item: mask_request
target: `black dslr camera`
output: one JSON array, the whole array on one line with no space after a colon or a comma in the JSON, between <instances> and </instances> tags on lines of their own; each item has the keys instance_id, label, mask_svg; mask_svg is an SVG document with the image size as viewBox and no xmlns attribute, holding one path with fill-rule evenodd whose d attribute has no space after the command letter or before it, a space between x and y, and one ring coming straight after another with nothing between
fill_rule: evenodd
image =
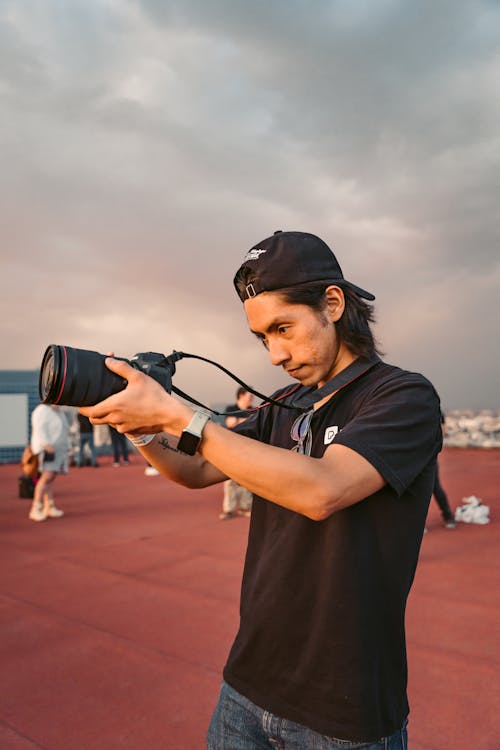
<instances>
[{"instance_id":1,"label":"black dslr camera","mask_svg":"<svg viewBox=\"0 0 500 750\"><path fill-rule=\"evenodd\" d=\"M111 371L103 364L107 356L94 351L77 349L58 345L51 345L46 349L42 362L39 379L39 390L40 398L43 403L73 406L92 406L126 387L127 381ZM176 353L167 357L159 353L148 352L136 354L132 359L118 358L155 379L170 394L172 387L172 377L175 372Z\"/></svg>"}]
</instances>

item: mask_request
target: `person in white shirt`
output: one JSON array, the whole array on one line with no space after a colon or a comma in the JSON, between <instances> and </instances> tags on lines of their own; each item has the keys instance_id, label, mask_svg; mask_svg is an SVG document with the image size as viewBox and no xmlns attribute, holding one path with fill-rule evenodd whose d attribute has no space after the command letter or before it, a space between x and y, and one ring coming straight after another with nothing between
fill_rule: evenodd
<instances>
[{"instance_id":1,"label":"person in white shirt","mask_svg":"<svg viewBox=\"0 0 500 750\"><path fill-rule=\"evenodd\" d=\"M59 518L64 515L63 511L57 508L54 503L53 485L58 473L67 473L68 465L69 435L69 424L63 412L57 405L51 405L39 404L32 413L32 428L31 445L33 452L39 456L39 465L41 474L36 484L33 502L29 514L29 518L34 521L43 521L49 518Z\"/></svg>"}]
</instances>

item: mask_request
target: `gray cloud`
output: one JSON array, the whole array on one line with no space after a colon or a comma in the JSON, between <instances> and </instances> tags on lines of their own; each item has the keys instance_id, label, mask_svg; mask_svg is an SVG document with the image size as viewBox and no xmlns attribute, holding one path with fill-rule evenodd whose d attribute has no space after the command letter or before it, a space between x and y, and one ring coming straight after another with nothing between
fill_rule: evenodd
<instances>
[{"instance_id":1,"label":"gray cloud","mask_svg":"<svg viewBox=\"0 0 500 750\"><path fill-rule=\"evenodd\" d=\"M2 227L0 302L3 367L37 367L45 345L56 342L128 355L140 349L182 348L219 359L263 389L283 382L245 329L244 313L232 290L232 276L246 249L278 228L314 230L336 249L347 277L377 293L380 339L391 360L430 374L448 406L499 406L496 384L490 374L498 365L493 343L498 325L498 230L499 106L496 85L500 65L496 32L500 10L491 2L425 2L411 7L388 0L377 3L323 2L154 2L107 4L75 1L62 12L59 3L17 3L12 0L0 5L0 123ZM234 386L203 369L206 397L224 400ZM188 385L199 386L196 366L180 364Z\"/></svg>"}]
</instances>

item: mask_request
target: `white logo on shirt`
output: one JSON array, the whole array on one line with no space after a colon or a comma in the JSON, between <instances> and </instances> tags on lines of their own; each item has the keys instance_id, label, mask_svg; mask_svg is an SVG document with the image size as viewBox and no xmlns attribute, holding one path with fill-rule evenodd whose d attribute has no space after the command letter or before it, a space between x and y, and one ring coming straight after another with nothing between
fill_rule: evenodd
<instances>
[{"instance_id":1,"label":"white logo on shirt","mask_svg":"<svg viewBox=\"0 0 500 750\"><path fill-rule=\"evenodd\" d=\"M244 259L244 262L251 260L258 260L260 255L266 252L266 250L257 248L255 248L250 250L247 254Z\"/></svg>"},{"instance_id":2,"label":"white logo on shirt","mask_svg":"<svg viewBox=\"0 0 500 750\"><path fill-rule=\"evenodd\" d=\"M331 426L326 428L324 435L324 444L327 445L333 442L333 441L339 430L338 426Z\"/></svg>"}]
</instances>

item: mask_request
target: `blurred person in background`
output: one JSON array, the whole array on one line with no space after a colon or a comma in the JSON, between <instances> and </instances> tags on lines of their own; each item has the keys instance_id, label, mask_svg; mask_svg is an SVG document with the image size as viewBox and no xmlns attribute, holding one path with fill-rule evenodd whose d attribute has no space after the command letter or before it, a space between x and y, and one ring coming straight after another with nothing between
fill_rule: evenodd
<instances>
[{"instance_id":1,"label":"blurred person in background","mask_svg":"<svg viewBox=\"0 0 500 750\"><path fill-rule=\"evenodd\" d=\"M115 429L110 424L110 431L113 453L113 467L120 467L120 458L123 458L123 465L129 465L129 449L126 437Z\"/></svg>"},{"instance_id":2,"label":"blurred person in background","mask_svg":"<svg viewBox=\"0 0 500 750\"><path fill-rule=\"evenodd\" d=\"M249 517L251 513L252 495L247 489L241 486L232 479L228 479L224 483L222 511L218 517L222 520L227 520L238 516ZM236 403L231 404L226 407L225 412L233 412L239 410L246 410L251 408L253 401L253 394L247 391L244 387L240 386L237 390L236 395ZM229 415L225 419L225 424L227 428L231 429L242 423L247 418Z\"/></svg>"},{"instance_id":3,"label":"blurred person in background","mask_svg":"<svg viewBox=\"0 0 500 750\"><path fill-rule=\"evenodd\" d=\"M39 404L32 413L32 426L31 445L33 452L39 456L39 468L41 473L35 487L34 498L29 514L31 520L39 522L51 518L59 518L64 515L63 511L55 506L53 485L58 474L67 473L68 467L69 437L69 424L64 413L60 407L53 405Z\"/></svg>"},{"instance_id":4,"label":"blurred person in background","mask_svg":"<svg viewBox=\"0 0 500 750\"><path fill-rule=\"evenodd\" d=\"M440 479L439 464L437 461L436 466L436 471L433 492L433 496L439 507L445 528L450 529L456 528L456 524L454 514L449 504L448 498L446 493L442 486ZM444 413L441 410L441 423L443 438L446 436L446 422ZM427 525L424 531L428 531Z\"/></svg>"},{"instance_id":5,"label":"blurred person in background","mask_svg":"<svg viewBox=\"0 0 500 750\"><path fill-rule=\"evenodd\" d=\"M87 461L85 452L86 446L88 447L90 464L93 467L97 467L94 436L94 428L89 419L82 414L78 414L79 432L79 443L78 466L81 467L85 466Z\"/></svg>"}]
</instances>

